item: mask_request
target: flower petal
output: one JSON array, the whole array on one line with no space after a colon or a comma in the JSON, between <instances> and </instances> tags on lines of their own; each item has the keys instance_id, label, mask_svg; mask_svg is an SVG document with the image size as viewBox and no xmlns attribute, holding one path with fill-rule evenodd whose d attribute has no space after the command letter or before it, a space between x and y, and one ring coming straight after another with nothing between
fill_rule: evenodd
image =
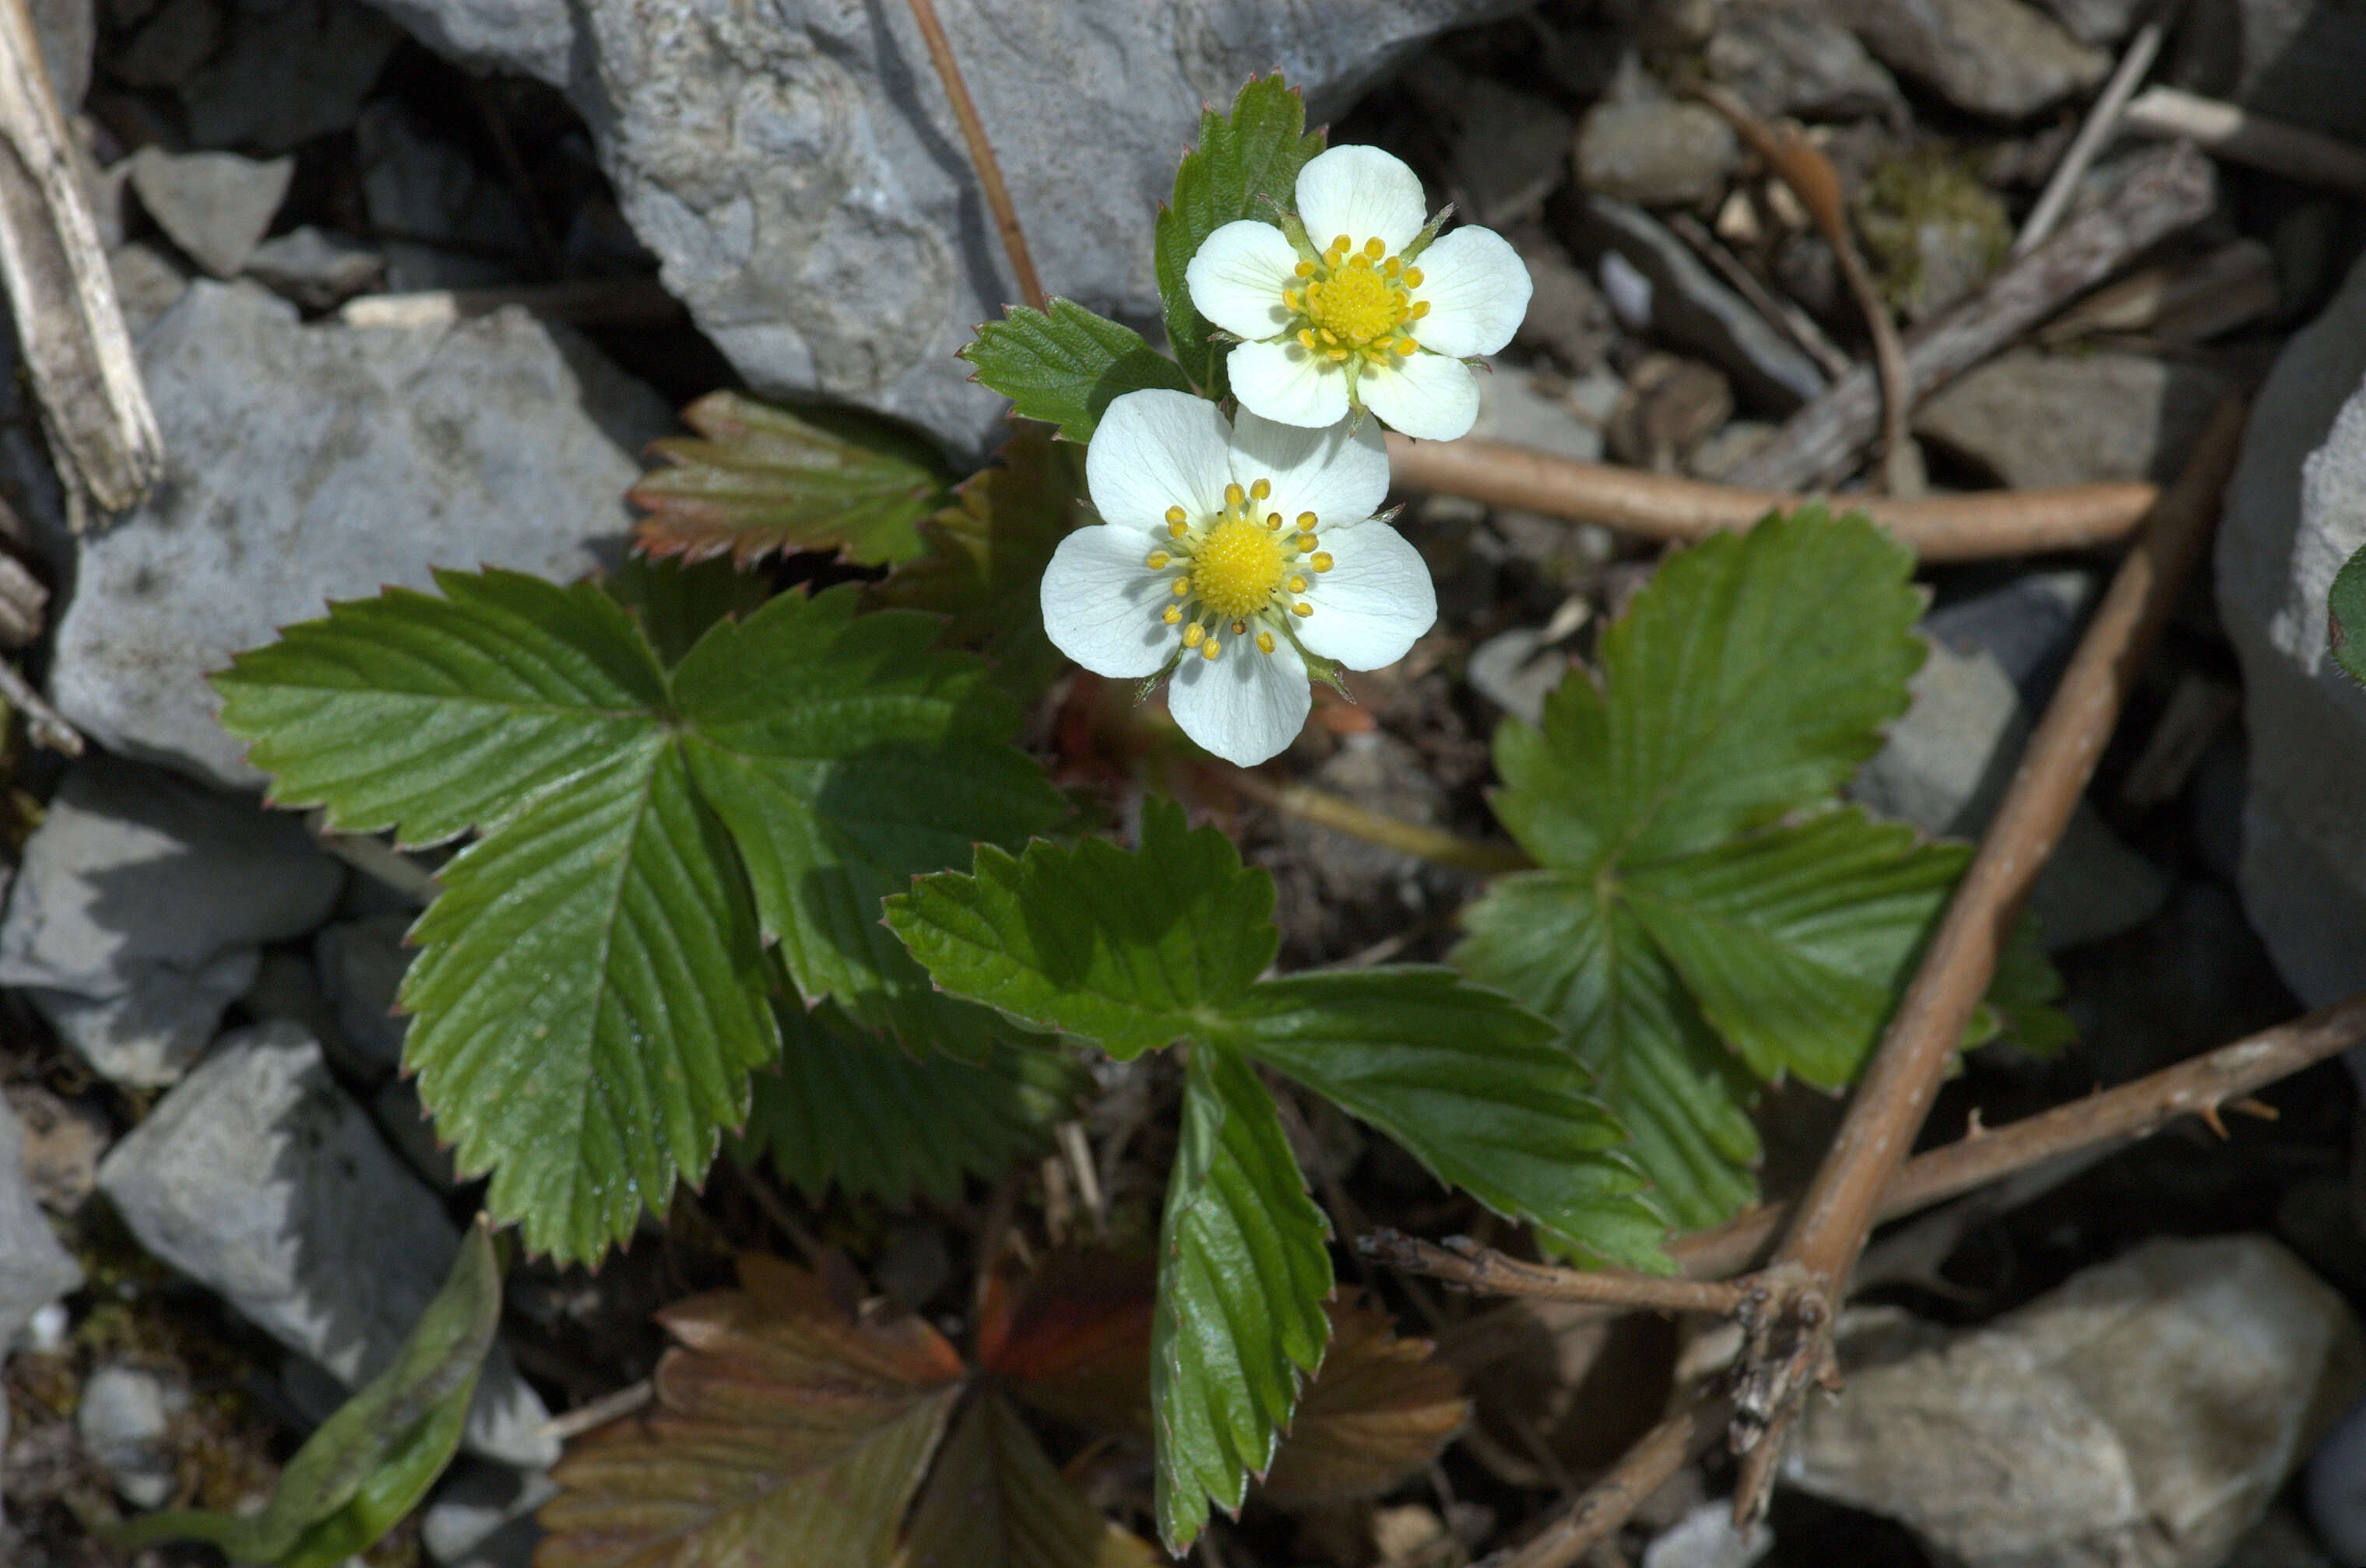
<instances>
[{"instance_id":1,"label":"flower petal","mask_svg":"<svg viewBox=\"0 0 2366 1568\"><path fill-rule=\"evenodd\" d=\"M1286 639L1279 639L1273 655L1262 654L1244 639L1225 648L1221 659L1213 661L1188 653L1169 683L1169 709L1187 737L1214 754L1245 768L1265 761L1289 746L1301 729L1312 705L1305 663Z\"/></svg>"},{"instance_id":2,"label":"flower petal","mask_svg":"<svg viewBox=\"0 0 2366 1568\"><path fill-rule=\"evenodd\" d=\"M1339 423L1348 412L1345 367L1310 352L1292 340L1275 343L1246 343L1234 348L1227 360L1229 383L1241 406L1267 419L1287 424L1320 428Z\"/></svg>"},{"instance_id":3,"label":"flower petal","mask_svg":"<svg viewBox=\"0 0 2366 1568\"><path fill-rule=\"evenodd\" d=\"M1418 342L1442 355L1457 357L1496 353L1509 343L1527 311L1533 287L1527 266L1513 247L1492 230L1469 225L1444 235L1421 254L1415 264L1425 277L1414 297L1431 306L1428 313L1413 326Z\"/></svg>"},{"instance_id":4,"label":"flower petal","mask_svg":"<svg viewBox=\"0 0 2366 1568\"><path fill-rule=\"evenodd\" d=\"M1324 531L1320 545L1335 558L1332 570L1318 576L1308 597L1315 612L1294 626L1300 640L1312 651L1358 671L1377 669L1398 660L1436 620L1436 600L1429 570L1417 550L1391 526L1378 522L1366 522L1354 526Z\"/></svg>"},{"instance_id":5,"label":"flower petal","mask_svg":"<svg viewBox=\"0 0 2366 1568\"><path fill-rule=\"evenodd\" d=\"M1377 421L1365 420L1352 433L1346 420L1320 429L1277 423L1245 408L1236 423L1233 464L1234 479L1246 487L1259 478L1270 479L1274 493L1262 510L1276 511L1293 523L1301 513L1313 512L1321 527L1358 523L1373 515L1387 496L1390 474L1388 454Z\"/></svg>"},{"instance_id":6,"label":"flower petal","mask_svg":"<svg viewBox=\"0 0 2366 1568\"><path fill-rule=\"evenodd\" d=\"M1178 504L1197 517L1221 510L1224 485L1229 481L1229 428L1212 402L1177 390L1151 389L1128 393L1112 400L1101 417L1087 450L1087 486L1094 506L1107 522L1146 530L1162 526L1167 508Z\"/></svg>"},{"instance_id":7,"label":"flower petal","mask_svg":"<svg viewBox=\"0 0 2366 1568\"><path fill-rule=\"evenodd\" d=\"M1281 300L1281 292L1294 283L1298 254L1279 228L1259 220L1243 220L1224 224L1207 238L1187 265L1186 281L1191 301L1200 313L1218 328L1252 341L1270 337L1286 328L1291 315Z\"/></svg>"},{"instance_id":8,"label":"flower petal","mask_svg":"<svg viewBox=\"0 0 2366 1568\"><path fill-rule=\"evenodd\" d=\"M1369 368L1358 382L1362 403L1400 433L1421 439L1449 440L1467 435L1475 422L1481 400L1474 373L1458 359L1425 350Z\"/></svg>"},{"instance_id":9,"label":"flower petal","mask_svg":"<svg viewBox=\"0 0 2366 1568\"><path fill-rule=\"evenodd\" d=\"M1092 672L1113 678L1138 678L1155 673L1179 641L1179 628L1164 625L1160 614L1173 599L1170 584L1174 573L1151 571L1144 559L1157 543L1151 535L1132 527L1105 524L1077 528L1060 542L1042 579L1041 596L1044 628L1051 641L1070 659Z\"/></svg>"},{"instance_id":10,"label":"flower petal","mask_svg":"<svg viewBox=\"0 0 2366 1568\"><path fill-rule=\"evenodd\" d=\"M1323 250L1342 233L1349 237L1351 246L1359 248L1369 237L1379 236L1391 254L1401 250L1417 235L1427 217L1421 180L1406 164L1376 147L1358 144L1333 148L1313 158L1300 172L1295 187L1296 207L1313 245Z\"/></svg>"}]
</instances>

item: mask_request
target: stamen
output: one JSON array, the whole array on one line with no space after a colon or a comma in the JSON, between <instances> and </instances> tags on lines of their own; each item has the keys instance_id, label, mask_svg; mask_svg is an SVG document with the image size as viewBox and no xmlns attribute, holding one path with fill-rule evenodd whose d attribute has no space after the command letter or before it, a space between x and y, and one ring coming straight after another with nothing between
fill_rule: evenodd
<instances>
[{"instance_id":1,"label":"stamen","mask_svg":"<svg viewBox=\"0 0 2366 1568\"><path fill-rule=\"evenodd\" d=\"M1246 623L1240 619L1235 619L1232 624L1232 629L1234 636L1245 635L1246 630Z\"/></svg>"},{"instance_id":2,"label":"stamen","mask_svg":"<svg viewBox=\"0 0 2366 1568\"><path fill-rule=\"evenodd\" d=\"M1297 517L1297 526L1302 532L1311 532L1318 526L1318 518L1313 511L1303 511Z\"/></svg>"},{"instance_id":3,"label":"stamen","mask_svg":"<svg viewBox=\"0 0 2366 1568\"><path fill-rule=\"evenodd\" d=\"M1413 303L1408 312L1408 319L1417 320L1425 317L1430 311L1430 302L1425 300L1417 300Z\"/></svg>"},{"instance_id":4,"label":"stamen","mask_svg":"<svg viewBox=\"0 0 2366 1568\"><path fill-rule=\"evenodd\" d=\"M1270 497L1272 486L1269 479L1261 477L1254 481L1249 488L1249 493L1255 500L1263 501Z\"/></svg>"},{"instance_id":5,"label":"stamen","mask_svg":"<svg viewBox=\"0 0 2366 1568\"><path fill-rule=\"evenodd\" d=\"M1297 336L1300 343L1307 349L1313 350L1317 347L1312 328L1301 328Z\"/></svg>"},{"instance_id":6,"label":"stamen","mask_svg":"<svg viewBox=\"0 0 2366 1568\"><path fill-rule=\"evenodd\" d=\"M1284 288L1281 298L1286 309L1295 311L1302 309L1303 297L1301 291L1293 288Z\"/></svg>"},{"instance_id":7,"label":"stamen","mask_svg":"<svg viewBox=\"0 0 2366 1568\"><path fill-rule=\"evenodd\" d=\"M1276 642L1271 632L1261 630L1256 635L1256 643L1261 652L1269 655L1275 651Z\"/></svg>"},{"instance_id":8,"label":"stamen","mask_svg":"<svg viewBox=\"0 0 2366 1568\"><path fill-rule=\"evenodd\" d=\"M1424 275L1419 267L1409 267L1403 273L1403 279L1408 288L1419 288L1424 280Z\"/></svg>"},{"instance_id":9,"label":"stamen","mask_svg":"<svg viewBox=\"0 0 2366 1568\"><path fill-rule=\"evenodd\" d=\"M1310 565L1316 573L1323 573L1331 570L1335 563L1334 556L1329 552L1317 552L1311 558Z\"/></svg>"},{"instance_id":10,"label":"stamen","mask_svg":"<svg viewBox=\"0 0 2366 1568\"><path fill-rule=\"evenodd\" d=\"M1368 239L1363 248L1363 254L1371 260L1377 262L1386 254L1386 245L1380 238L1374 236Z\"/></svg>"},{"instance_id":11,"label":"stamen","mask_svg":"<svg viewBox=\"0 0 2366 1568\"><path fill-rule=\"evenodd\" d=\"M1316 269L1316 264L1309 260L1300 260L1294 266L1294 275L1301 279L1312 277Z\"/></svg>"},{"instance_id":12,"label":"stamen","mask_svg":"<svg viewBox=\"0 0 2366 1568\"><path fill-rule=\"evenodd\" d=\"M1173 558L1166 550L1154 550L1147 558L1146 564L1151 570L1162 570L1169 565Z\"/></svg>"},{"instance_id":13,"label":"stamen","mask_svg":"<svg viewBox=\"0 0 2366 1568\"><path fill-rule=\"evenodd\" d=\"M1327 351L1327 357L1334 362L1344 362L1349 355L1349 350L1343 348L1333 348Z\"/></svg>"},{"instance_id":14,"label":"stamen","mask_svg":"<svg viewBox=\"0 0 2366 1568\"><path fill-rule=\"evenodd\" d=\"M1219 658L1222 645L1218 639L1211 637L1200 646L1200 650L1203 658L1212 663Z\"/></svg>"},{"instance_id":15,"label":"stamen","mask_svg":"<svg viewBox=\"0 0 2366 1568\"><path fill-rule=\"evenodd\" d=\"M1308 579L1301 575L1292 575L1287 581L1287 591L1293 594L1304 593L1309 586Z\"/></svg>"},{"instance_id":16,"label":"stamen","mask_svg":"<svg viewBox=\"0 0 2366 1568\"><path fill-rule=\"evenodd\" d=\"M1282 518L1279 513L1272 513L1268 514L1266 521L1267 526L1269 530L1278 532L1282 526Z\"/></svg>"},{"instance_id":17,"label":"stamen","mask_svg":"<svg viewBox=\"0 0 2366 1568\"><path fill-rule=\"evenodd\" d=\"M1394 352L1400 356L1409 356L1416 351L1419 345L1414 338L1407 336L1399 338L1394 344Z\"/></svg>"},{"instance_id":18,"label":"stamen","mask_svg":"<svg viewBox=\"0 0 2366 1568\"><path fill-rule=\"evenodd\" d=\"M1227 509L1239 510L1245 504L1246 493L1237 482L1229 482L1225 487L1224 499Z\"/></svg>"},{"instance_id":19,"label":"stamen","mask_svg":"<svg viewBox=\"0 0 2366 1568\"><path fill-rule=\"evenodd\" d=\"M1178 539L1185 537L1189 531L1187 524L1180 520L1171 520L1168 525L1169 536Z\"/></svg>"},{"instance_id":20,"label":"stamen","mask_svg":"<svg viewBox=\"0 0 2366 1568\"><path fill-rule=\"evenodd\" d=\"M1301 600L1292 605L1292 612L1301 617L1310 616L1313 612L1313 605Z\"/></svg>"},{"instance_id":21,"label":"stamen","mask_svg":"<svg viewBox=\"0 0 2366 1568\"><path fill-rule=\"evenodd\" d=\"M1179 598L1189 595L1191 585L1191 579L1186 575L1176 578L1171 585L1173 594Z\"/></svg>"},{"instance_id":22,"label":"stamen","mask_svg":"<svg viewBox=\"0 0 2366 1568\"><path fill-rule=\"evenodd\" d=\"M1171 626L1178 624L1181 618L1181 606L1169 604L1164 612L1162 617L1164 624Z\"/></svg>"},{"instance_id":23,"label":"stamen","mask_svg":"<svg viewBox=\"0 0 2366 1568\"><path fill-rule=\"evenodd\" d=\"M1165 520L1171 525L1181 525L1187 523L1188 516L1186 510L1179 505L1171 505L1165 513Z\"/></svg>"},{"instance_id":24,"label":"stamen","mask_svg":"<svg viewBox=\"0 0 2366 1568\"><path fill-rule=\"evenodd\" d=\"M1404 267L1401 257L1391 255L1388 258L1383 268L1384 273L1391 278L1397 278Z\"/></svg>"},{"instance_id":25,"label":"stamen","mask_svg":"<svg viewBox=\"0 0 2366 1568\"><path fill-rule=\"evenodd\" d=\"M1183 645L1188 649L1197 649L1206 637L1206 626L1201 623L1194 621L1185 630L1182 637Z\"/></svg>"},{"instance_id":26,"label":"stamen","mask_svg":"<svg viewBox=\"0 0 2366 1568\"><path fill-rule=\"evenodd\" d=\"M1318 541L1317 536L1312 532L1302 532L1294 538L1293 544L1296 548L1301 550L1311 550L1316 547Z\"/></svg>"},{"instance_id":27,"label":"stamen","mask_svg":"<svg viewBox=\"0 0 2366 1568\"><path fill-rule=\"evenodd\" d=\"M1343 233L1335 236L1330 248L1343 255L1352 248L1352 242L1348 235Z\"/></svg>"}]
</instances>

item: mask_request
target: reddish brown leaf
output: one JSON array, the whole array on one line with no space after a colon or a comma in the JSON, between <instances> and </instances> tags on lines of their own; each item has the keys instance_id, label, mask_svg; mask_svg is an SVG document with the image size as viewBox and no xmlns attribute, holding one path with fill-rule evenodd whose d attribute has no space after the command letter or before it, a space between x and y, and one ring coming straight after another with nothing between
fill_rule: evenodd
<instances>
[{"instance_id":1,"label":"reddish brown leaf","mask_svg":"<svg viewBox=\"0 0 2366 1568\"><path fill-rule=\"evenodd\" d=\"M858 1309L814 1276L780 1261L750 1255L741 1258L741 1290L693 1297L665 1309L659 1319L681 1344L659 1362L653 1407L577 1442L553 1473L564 1490L540 1515L550 1534L535 1553L536 1568L724 1568L760 1562L854 1568L885 1563L900 1520L960 1390L963 1371L954 1349L924 1320L896 1312Z\"/></svg>"},{"instance_id":2,"label":"reddish brown leaf","mask_svg":"<svg viewBox=\"0 0 2366 1568\"><path fill-rule=\"evenodd\" d=\"M627 496L648 513L637 524L636 541L648 555L694 561L727 555L742 566L774 551L835 550L859 565L892 564L920 553L918 524L945 501L943 479L916 456L865 444L840 438L769 405L733 392L716 392L692 404L682 415L700 436L661 438L650 449L670 465L647 473Z\"/></svg>"},{"instance_id":3,"label":"reddish brown leaf","mask_svg":"<svg viewBox=\"0 0 2366 1568\"><path fill-rule=\"evenodd\" d=\"M1020 1416L998 1393L983 1390L966 1405L946 1441L918 1504L896 1568L1150 1568L1163 1560L1143 1540L1104 1519L1051 1462Z\"/></svg>"},{"instance_id":4,"label":"reddish brown leaf","mask_svg":"<svg viewBox=\"0 0 2366 1568\"><path fill-rule=\"evenodd\" d=\"M1386 1314L1334 1303L1330 1306L1334 1335L1319 1372L1307 1386L1259 1492L1267 1500L1285 1506L1378 1495L1433 1461L1467 1421L1471 1408L1454 1370L1432 1360L1429 1342L1394 1337Z\"/></svg>"},{"instance_id":5,"label":"reddish brown leaf","mask_svg":"<svg viewBox=\"0 0 2366 1568\"><path fill-rule=\"evenodd\" d=\"M1102 1251L1076 1250L1052 1253L1031 1279L1016 1284L998 1277L990 1288L978 1332L979 1361L1029 1404L1091 1432L1149 1438L1149 1345L1157 1280L1154 1262Z\"/></svg>"}]
</instances>

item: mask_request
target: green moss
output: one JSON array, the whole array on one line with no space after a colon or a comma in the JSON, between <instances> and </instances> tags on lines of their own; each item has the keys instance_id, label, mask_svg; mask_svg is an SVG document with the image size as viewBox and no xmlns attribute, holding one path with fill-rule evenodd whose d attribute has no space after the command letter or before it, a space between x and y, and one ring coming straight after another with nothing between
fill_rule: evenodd
<instances>
[{"instance_id":1,"label":"green moss","mask_svg":"<svg viewBox=\"0 0 2366 1568\"><path fill-rule=\"evenodd\" d=\"M1943 144L1930 144L1885 158L1876 165L1857 195L1855 217L1867 256L1887 301L1913 319L1943 307L1998 265L2009 251L2013 233L2002 202L1979 178L1970 157Z\"/></svg>"}]
</instances>

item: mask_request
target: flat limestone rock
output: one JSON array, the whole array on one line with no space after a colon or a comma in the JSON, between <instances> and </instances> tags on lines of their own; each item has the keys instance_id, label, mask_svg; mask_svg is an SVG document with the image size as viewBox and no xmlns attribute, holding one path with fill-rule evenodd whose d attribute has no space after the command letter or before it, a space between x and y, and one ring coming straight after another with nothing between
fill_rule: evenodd
<instances>
[{"instance_id":1,"label":"flat limestone rock","mask_svg":"<svg viewBox=\"0 0 2366 1568\"><path fill-rule=\"evenodd\" d=\"M663 281L760 394L837 397L916 422L963 454L998 443L1004 400L968 380L970 367L953 357L975 326L1020 298L986 214L961 134L907 7L791 0L759 7L729 0L377 1L426 43L469 63L530 73L564 90L590 126L631 227L663 263ZM1323 0L1097 0L1087 6L1031 0L946 0L938 8L1010 191L1045 288L1157 335L1151 220L1207 103L1227 107L1248 75L1279 71L1307 92L1310 125L1330 119L1434 34L1522 10L1517 0L1365 0L1347 9Z\"/></svg>"},{"instance_id":2,"label":"flat limestone rock","mask_svg":"<svg viewBox=\"0 0 2366 1568\"><path fill-rule=\"evenodd\" d=\"M295 1023L276 1021L231 1034L103 1162L98 1183L143 1247L220 1294L248 1321L323 1366L352 1390L389 1365L446 1275L460 1239L437 1200L395 1158L362 1109L332 1078L316 1042ZM558 1446L539 1430L548 1413L498 1343L485 1365L469 1414L466 1444L480 1456L530 1468L553 1462Z\"/></svg>"},{"instance_id":3,"label":"flat limestone rock","mask_svg":"<svg viewBox=\"0 0 2366 1568\"><path fill-rule=\"evenodd\" d=\"M253 284L198 281L139 341L141 365L164 437L166 477L141 508L70 545L73 593L58 629L50 694L66 716L104 745L229 787L252 788L264 779L216 720L220 702L206 678L286 625L323 615L328 601L372 596L388 585L431 588L430 570L503 566L564 581L613 559L630 525L623 493L640 471L635 456L668 422L659 400L569 332L513 307L454 323L361 328L300 324L296 307Z\"/></svg>"},{"instance_id":4,"label":"flat limestone rock","mask_svg":"<svg viewBox=\"0 0 2366 1568\"><path fill-rule=\"evenodd\" d=\"M152 218L185 253L217 278L235 276L257 248L286 195L294 172L293 158L257 161L218 151L175 155L151 145L132 155L130 183Z\"/></svg>"},{"instance_id":5,"label":"flat limestone rock","mask_svg":"<svg viewBox=\"0 0 2366 1568\"><path fill-rule=\"evenodd\" d=\"M1833 14L1889 69L1923 83L1958 108L2003 121L2023 119L2099 83L2111 68L2111 55L2075 39L2052 19L2019 0L1838 0Z\"/></svg>"},{"instance_id":6,"label":"flat limestone rock","mask_svg":"<svg viewBox=\"0 0 2366 1568\"><path fill-rule=\"evenodd\" d=\"M1914 432L1966 457L2007 487L2024 488L2120 480L2172 480L2227 387L2224 378L2207 366L2109 349L2059 355L2023 349L2002 355L1945 386L1915 412Z\"/></svg>"},{"instance_id":7,"label":"flat limestone rock","mask_svg":"<svg viewBox=\"0 0 2366 1568\"><path fill-rule=\"evenodd\" d=\"M1781 1480L1813 1495L1900 1519L1938 1559L1974 1568L2216 1568L2259 1519L2294 1466L2366 1382L2366 1346L2345 1302L2280 1244L2262 1236L2152 1241L1987 1325L1878 1364L1850 1367L1841 1397L1812 1400L1782 1464Z\"/></svg>"},{"instance_id":8,"label":"flat limestone rock","mask_svg":"<svg viewBox=\"0 0 2366 1568\"><path fill-rule=\"evenodd\" d=\"M24 1329L37 1313L83 1283L83 1270L58 1241L20 1169L23 1129L6 1102L0 1100L0 1349Z\"/></svg>"}]
</instances>

